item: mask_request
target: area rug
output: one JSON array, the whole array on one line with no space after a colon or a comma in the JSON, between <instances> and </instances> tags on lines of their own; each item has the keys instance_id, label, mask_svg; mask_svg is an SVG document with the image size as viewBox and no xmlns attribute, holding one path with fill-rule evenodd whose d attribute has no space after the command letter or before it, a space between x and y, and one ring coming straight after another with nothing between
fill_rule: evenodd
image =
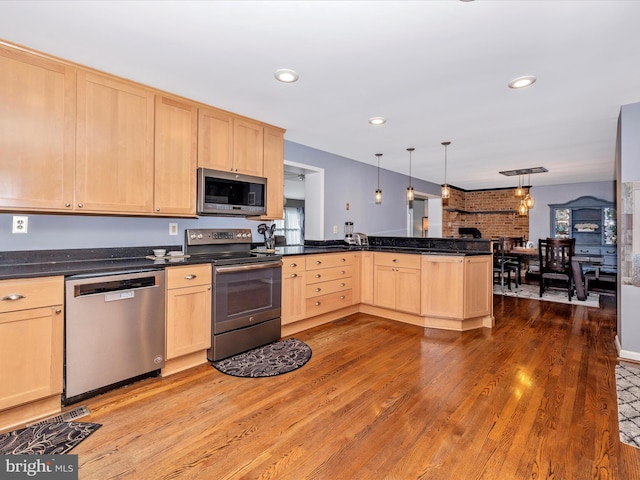
<instances>
[{"instance_id":1,"label":"area rug","mask_svg":"<svg viewBox=\"0 0 640 480\"><path fill-rule=\"evenodd\" d=\"M27 454L31 455L36 454L48 455L57 454L65 454L101 427L102 424L73 422L63 422L34 425L7 433L0 434L0 454L7 455Z\"/></svg>"},{"instance_id":2,"label":"area rug","mask_svg":"<svg viewBox=\"0 0 640 480\"><path fill-rule=\"evenodd\" d=\"M578 300L574 295L570 302L566 291L549 289L544 292L542 297L539 296L539 285L522 284L517 287L513 286L511 291L505 286L503 293L499 284L494 284L494 294L508 296L538 300L577 305L599 308L599 294L590 292L586 300Z\"/></svg>"},{"instance_id":3,"label":"area rug","mask_svg":"<svg viewBox=\"0 0 640 480\"><path fill-rule=\"evenodd\" d=\"M640 448L640 369L626 365L616 365L616 387L618 403L618 415L620 440L624 443Z\"/></svg>"},{"instance_id":4,"label":"area rug","mask_svg":"<svg viewBox=\"0 0 640 480\"><path fill-rule=\"evenodd\" d=\"M312 354L311 348L302 341L292 338L272 343L219 361L212 362L213 367L225 374L238 377L268 377L288 373L301 367L308 362Z\"/></svg>"}]
</instances>

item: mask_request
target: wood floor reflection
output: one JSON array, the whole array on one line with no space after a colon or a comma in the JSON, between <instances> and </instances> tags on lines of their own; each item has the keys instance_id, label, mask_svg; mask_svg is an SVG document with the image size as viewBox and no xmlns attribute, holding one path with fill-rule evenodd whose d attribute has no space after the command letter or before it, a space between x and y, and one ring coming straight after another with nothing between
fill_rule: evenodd
<instances>
[{"instance_id":1,"label":"wood floor reflection","mask_svg":"<svg viewBox=\"0 0 640 480\"><path fill-rule=\"evenodd\" d=\"M615 298L603 296L601 309L494 296L496 328L461 333L420 328L368 315L357 315L295 335L311 346L314 355L305 367L280 377L245 379L227 376L206 365L166 378L149 379L86 401L93 414L81 420L102 423L103 427L71 452L79 455L80 479L158 479L181 478L206 479L521 479L640 479L640 451L619 442L614 370Z\"/></svg>"}]
</instances>

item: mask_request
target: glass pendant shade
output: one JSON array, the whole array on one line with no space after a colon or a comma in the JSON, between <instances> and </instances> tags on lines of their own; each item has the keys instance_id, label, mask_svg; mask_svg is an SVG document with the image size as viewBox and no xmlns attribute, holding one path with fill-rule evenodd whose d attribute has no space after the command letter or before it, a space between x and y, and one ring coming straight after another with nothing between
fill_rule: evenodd
<instances>
[{"instance_id":1,"label":"glass pendant shade","mask_svg":"<svg viewBox=\"0 0 640 480\"><path fill-rule=\"evenodd\" d=\"M447 183L447 148L451 143L450 141L440 142L444 147L444 183L441 188L441 198L446 199L450 199L450 188Z\"/></svg>"},{"instance_id":2,"label":"glass pendant shade","mask_svg":"<svg viewBox=\"0 0 640 480\"><path fill-rule=\"evenodd\" d=\"M526 200L522 199L518 208L518 215L523 216L527 216L528 214L528 209L525 203L525 201Z\"/></svg>"},{"instance_id":3,"label":"glass pendant shade","mask_svg":"<svg viewBox=\"0 0 640 480\"><path fill-rule=\"evenodd\" d=\"M382 204L382 191L380 188L380 157L384 154L378 153L374 155L378 158L378 170L377 168L378 181L377 188L375 192L375 204Z\"/></svg>"},{"instance_id":4,"label":"glass pendant shade","mask_svg":"<svg viewBox=\"0 0 640 480\"><path fill-rule=\"evenodd\" d=\"M411 168L412 160L412 152L416 149L412 147L406 149L410 153L409 160L410 158L409 165L409 186L407 187L406 198L407 202L410 202L414 200L414 190L412 186Z\"/></svg>"},{"instance_id":5,"label":"glass pendant shade","mask_svg":"<svg viewBox=\"0 0 640 480\"><path fill-rule=\"evenodd\" d=\"M534 200L532 196L528 193L527 193L524 199L525 204L528 210L534 207Z\"/></svg>"},{"instance_id":6,"label":"glass pendant shade","mask_svg":"<svg viewBox=\"0 0 640 480\"><path fill-rule=\"evenodd\" d=\"M524 196L524 190L521 185L521 178L519 175L519 183L517 188L515 191L515 196L519 198Z\"/></svg>"}]
</instances>

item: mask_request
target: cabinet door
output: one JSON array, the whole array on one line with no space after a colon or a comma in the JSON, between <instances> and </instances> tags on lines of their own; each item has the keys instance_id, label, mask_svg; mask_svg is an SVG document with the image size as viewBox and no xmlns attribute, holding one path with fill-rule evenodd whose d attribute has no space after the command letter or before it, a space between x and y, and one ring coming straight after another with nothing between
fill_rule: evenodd
<instances>
[{"instance_id":1,"label":"cabinet door","mask_svg":"<svg viewBox=\"0 0 640 480\"><path fill-rule=\"evenodd\" d=\"M396 280L396 273L394 267L391 267L383 265L374 265L374 305L395 310L396 304L396 290L395 286Z\"/></svg>"},{"instance_id":2,"label":"cabinet door","mask_svg":"<svg viewBox=\"0 0 640 480\"><path fill-rule=\"evenodd\" d=\"M196 285L198 286L171 289L167 291L167 350L166 354L168 360L209 348L211 343L211 285Z\"/></svg>"},{"instance_id":3,"label":"cabinet door","mask_svg":"<svg viewBox=\"0 0 640 480\"><path fill-rule=\"evenodd\" d=\"M402 311L419 314L421 309L421 303L420 284L421 286L420 270L404 268L398 268L396 271L396 302L395 309Z\"/></svg>"},{"instance_id":4,"label":"cabinet door","mask_svg":"<svg viewBox=\"0 0 640 480\"><path fill-rule=\"evenodd\" d=\"M197 124L198 114L196 105L161 96L156 96L155 123L154 190L154 212L158 214L168 214L195 215L196 189L197 133Z\"/></svg>"},{"instance_id":5,"label":"cabinet door","mask_svg":"<svg viewBox=\"0 0 640 480\"><path fill-rule=\"evenodd\" d=\"M264 134L264 130L262 125L240 118L235 118L233 130L234 131L233 142L233 169L235 172L263 177Z\"/></svg>"},{"instance_id":6,"label":"cabinet door","mask_svg":"<svg viewBox=\"0 0 640 480\"><path fill-rule=\"evenodd\" d=\"M551 234L553 238L570 238L571 232L571 210L568 208L556 208L552 210L551 227Z\"/></svg>"},{"instance_id":7,"label":"cabinet door","mask_svg":"<svg viewBox=\"0 0 640 480\"><path fill-rule=\"evenodd\" d=\"M267 197L266 214L261 217L267 219L283 219L284 213L284 132L277 129L264 127L264 152L263 173L267 180Z\"/></svg>"},{"instance_id":8,"label":"cabinet door","mask_svg":"<svg viewBox=\"0 0 640 480\"><path fill-rule=\"evenodd\" d=\"M365 251L360 254L362 255L361 262L361 275L360 302L370 305L374 303L374 273L373 252L367 252Z\"/></svg>"},{"instance_id":9,"label":"cabinet door","mask_svg":"<svg viewBox=\"0 0 640 480\"><path fill-rule=\"evenodd\" d=\"M151 213L153 204L153 189L154 161L153 157L154 115L154 96L151 91L117 79L85 72L78 72L78 101L76 157L76 209L84 211L123 213Z\"/></svg>"},{"instance_id":10,"label":"cabinet door","mask_svg":"<svg viewBox=\"0 0 640 480\"><path fill-rule=\"evenodd\" d=\"M493 310L493 286L492 282L493 268L493 263L490 256L479 256L475 257L465 257L464 264L464 318L472 318L491 314Z\"/></svg>"},{"instance_id":11,"label":"cabinet door","mask_svg":"<svg viewBox=\"0 0 640 480\"><path fill-rule=\"evenodd\" d=\"M463 281L464 271L463 257L429 256L422 256L422 314L447 318L463 318L463 289L459 287L464 285Z\"/></svg>"},{"instance_id":12,"label":"cabinet door","mask_svg":"<svg viewBox=\"0 0 640 480\"><path fill-rule=\"evenodd\" d=\"M208 108L200 108L198 115L198 167L226 171L233 171L233 165L232 156L233 150L233 117L228 113L214 109Z\"/></svg>"},{"instance_id":13,"label":"cabinet door","mask_svg":"<svg viewBox=\"0 0 640 480\"><path fill-rule=\"evenodd\" d=\"M18 311L0 314L0 410L48 397L62 392L63 366L63 314L62 305L57 306Z\"/></svg>"},{"instance_id":14,"label":"cabinet door","mask_svg":"<svg viewBox=\"0 0 640 480\"><path fill-rule=\"evenodd\" d=\"M75 71L67 66L13 49L0 46L0 179L0 206L4 208L18 208L48 210L70 210L73 204L73 183L75 136Z\"/></svg>"},{"instance_id":15,"label":"cabinet door","mask_svg":"<svg viewBox=\"0 0 640 480\"><path fill-rule=\"evenodd\" d=\"M281 320L283 325L304 319L306 314L305 305L306 300L305 295L306 284L304 271L283 273L282 292Z\"/></svg>"}]
</instances>

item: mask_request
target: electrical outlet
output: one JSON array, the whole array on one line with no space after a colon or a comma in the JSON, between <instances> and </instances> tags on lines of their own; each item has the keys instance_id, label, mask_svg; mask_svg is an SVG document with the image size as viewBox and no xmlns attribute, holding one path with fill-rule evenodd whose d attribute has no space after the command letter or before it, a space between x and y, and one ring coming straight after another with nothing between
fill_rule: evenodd
<instances>
[{"instance_id":1,"label":"electrical outlet","mask_svg":"<svg viewBox=\"0 0 640 480\"><path fill-rule=\"evenodd\" d=\"M348 203L346 203L346 210L349 211L350 209L350 204Z\"/></svg>"},{"instance_id":2,"label":"electrical outlet","mask_svg":"<svg viewBox=\"0 0 640 480\"><path fill-rule=\"evenodd\" d=\"M13 216L12 229L12 234L24 234L28 233L28 216Z\"/></svg>"},{"instance_id":3,"label":"electrical outlet","mask_svg":"<svg viewBox=\"0 0 640 480\"><path fill-rule=\"evenodd\" d=\"M178 224L176 223L169 223L169 235L178 235Z\"/></svg>"},{"instance_id":4,"label":"electrical outlet","mask_svg":"<svg viewBox=\"0 0 640 480\"><path fill-rule=\"evenodd\" d=\"M338 234L338 227L337 225L333 225L333 234Z\"/></svg>"}]
</instances>

